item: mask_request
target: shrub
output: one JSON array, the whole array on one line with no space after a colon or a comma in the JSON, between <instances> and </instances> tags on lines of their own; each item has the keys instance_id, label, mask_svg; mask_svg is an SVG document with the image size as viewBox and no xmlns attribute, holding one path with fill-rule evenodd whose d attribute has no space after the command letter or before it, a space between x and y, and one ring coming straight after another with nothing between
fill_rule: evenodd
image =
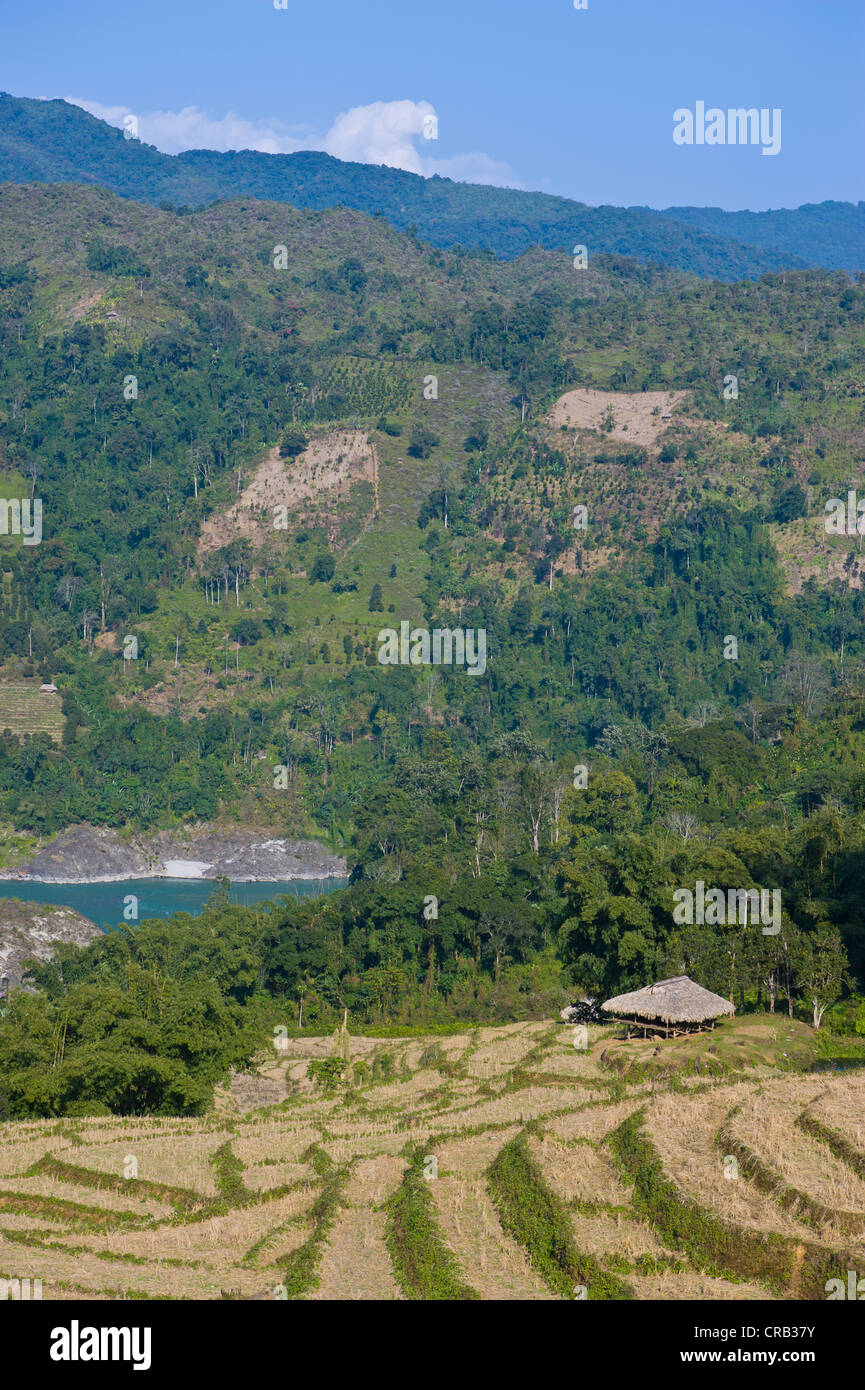
<instances>
[{"instance_id":1,"label":"shrub","mask_svg":"<svg viewBox=\"0 0 865 1390\"><path fill-rule=\"evenodd\" d=\"M488 441L488 431L483 422L477 422L472 426L469 434L464 441L464 450L468 453L485 449Z\"/></svg>"},{"instance_id":2,"label":"shrub","mask_svg":"<svg viewBox=\"0 0 865 1390\"><path fill-rule=\"evenodd\" d=\"M307 1070L307 1077L327 1092L336 1089L342 1080L345 1069L345 1061L339 1057L329 1057L310 1061Z\"/></svg>"},{"instance_id":3,"label":"shrub","mask_svg":"<svg viewBox=\"0 0 865 1390\"><path fill-rule=\"evenodd\" d=\"M333 577L335 570L335 557L329 552L325 551L317 553L311 568L309 578L311 583L318 582L329 582Z\"/></svg>"},{"instance_id":4,"label":"shrub","mask_svg":"<svg viewBox=\"0 0 865 1390\"><path fill-rule=\"evenodd\" d=\"M289 427L282 433L279 443L279 453L281 458L292 458L302 453L307 448L308 440L302 431L293 427Z\"/></svg>"},{"instance_id":5,"label":"shrub","mask_svg":"<svg viewBox=\"0 0 865 1390\"><path fill-rule=\"evenodd\" d=\"M802 517L807 514L807 499L803 488L798 484L794 484L783 491L778 500L774 514L774 520L779 523L785 523Z\"/></svg>"},{"instance_id":6,"label":"shrub","mask_svg":"<svg viewBox=\"0 0 865 1390\"><path fill-rule=\"evenodd\" d=\"M408 453L413 457L421 459L427 459L434 448L439 442L439 438L435 433L424 426L416 425L411 432Z\"/></svg>"},{"instance_id":7,"label":"shrub","mask_svg":"<svg viewBox=\"0 0 865 1390\"><path fill-rule=\"evenodd\" d=\"M392 421L386 417L380 417L377 423L377 429L391 437L397 437L401 435L402 431L402 427L399 422Z\"/></svg>"}]
</instances>

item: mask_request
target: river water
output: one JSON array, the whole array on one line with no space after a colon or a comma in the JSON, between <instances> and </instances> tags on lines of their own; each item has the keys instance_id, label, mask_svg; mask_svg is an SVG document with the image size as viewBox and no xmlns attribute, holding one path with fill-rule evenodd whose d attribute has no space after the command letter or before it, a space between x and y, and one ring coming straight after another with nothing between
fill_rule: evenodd
<instances>
[{"instance_id":1,"label":"river water","mask_svg":"<svg viewBox=\"0 0 865 1390\"><path fill-rule=\"evenodd\" d=\"M36 880L0 881L0 898L16 898L22 901L51 903L71 907L103 928L150 918L166 918L177 912L198 914L219 885L206 879L140 878L119 881L75 884L49 883ZM344 886L348 880L340 878L271 882L240 882L230 885L231 901L246 906L285 895L296 898L322 894Z\"/></svg>"}]
</instances>

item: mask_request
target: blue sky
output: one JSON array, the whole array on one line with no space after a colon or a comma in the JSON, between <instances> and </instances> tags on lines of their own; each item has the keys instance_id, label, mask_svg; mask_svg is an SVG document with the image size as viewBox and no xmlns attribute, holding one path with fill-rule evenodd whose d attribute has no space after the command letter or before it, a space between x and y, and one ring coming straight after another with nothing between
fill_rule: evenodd
<instances>
[{"instance_id":1,"label":"blue sky","mask_svg":"<svg viewBox=\"0 0 865 1390\"><path fill-rule=\"evenodd\" d=\"M865 196L865 2L857 0L590 0L587 10L575 11L572 0L289 0L283 11L267 0L39 0L0 17L0 88L20 96L75 98L120 125L125 112L137 114L141 138L171 152L184 147L326 148L340 157L399 164L419 172L540 189L597 204L690 204L759 209ZM718 107L781 108L781 153L768 158L754 146L678 146L672 141L673 112L699 102ZM439 138L423 139L423 117L435 113Z\"/></svg>"}]
</instances>

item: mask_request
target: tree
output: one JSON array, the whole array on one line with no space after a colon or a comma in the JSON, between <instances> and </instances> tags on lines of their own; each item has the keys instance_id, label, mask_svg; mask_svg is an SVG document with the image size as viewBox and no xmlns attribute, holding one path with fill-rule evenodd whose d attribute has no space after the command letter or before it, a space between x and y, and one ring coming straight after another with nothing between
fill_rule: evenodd
<instances>
[{"instance_id":1,"label":"tree","mask_svg":"<svg viewBox=\"0 0 865 1390\"><path fill-rule=\"evenodd\" d=\"M308 441L302 430L289 426L280 436L279 447L279 453L282 458L294 458L303 452L307 447Z\"/></svg>"},{"instance_id":2,"label":"tree","mask_svg":"<svg viewBox=\"0 0 865 1390\"><path fill-rule=\"evenodd\" d=\"M334 576L336 564L335 557L328 551L318 552L314 558L309 577L310 583L321 582L329 582Z\"/></svg>"},{"instance_id":3,"label":"tree","mask_svg":"<svg viewBox=\"0 0 865 1390\"><path fill-rule=\"evenodd\" d=\"M807 514L807 497L801 485L796 483L784 490L779 497L775 510L774 517L775 521L782 524L802 517Z\"/></svg>"},{"instance_id":4,"label":"tree","mask_svg":"<svg viewBox=\"0 0 865 1390\"><path fill-rule=\"evenodd\" d=\"M813 933L803 933L800 939L796 972L800 990L811 1002L813 1027L819 1029L826 1008L838 998L849 970L849 962L837 927L823 923Z\"/></svg>"},{"instance_id":5,"label":"tree","mask_svg":"<svg viewBox=\"0 0 865 1390\"><path fill-rule=\"evenodd\" d=\"M588 823L604 834L623 832L634 828L639 821L639 800L636 786L631 777L617 769L612 769L606 772L591 772L586 789L574 790L568 797L568 813L572 824Z\"/></svg>"},{"instance_id":6,"label":"tree","mask_svg":"<svg viewBox=\"0 0 865 1390\"><path fill-rule=\"evenodd\" d=\"M439 437L432 431L423 425L415 425L411 430L408 452L411 456L420 459L425 459L429 457L433 449L439 442Z\"/></svg>"},{"instance_id":7,"label":"tree","mask_svg":"<svg viewBox=\"0 0 865 1390\"><path fill-rule=\"evenodd\" d=\"M487 446L489 436L487 426L481 421L472 424L469 434L464 441L464 448L465 452L470 453L476 451L483 451Z\"/></svg>"},{"instance_id":8,"label":"tree","mask_svg":"<svg viewBox=\"0 0 865 1390\"><path fill-rule=\"evenodd\" d=\"M249 578L252 566L251 549L250 542L245 538L238 538L220 551L220 556L224 559L226 568L225 574L226 592L228 587L228 574L233 571L235 592L235 603L238 608L241 581Z\"/></svg>"},{"instance_id":9,"label":"tree","mask_svg":"<svg viewBox=\"0 0 865 1390\"><path fill-rule=\"evenodd\" d=\"M537 910L527 903L488 888L473 902L463 902L476 920L473 932L476 952L492 961L494 982L499 980L502 965L517 956L525 959L531 948L532 943L537 941L541 925Z\"/></svg>"},{"instance_id":10,"label":"tree","mask_svg":"<svg viewBox=\"0 0 865 1390\"><path fill-rule=\"evenodd\" d=\"M647 767L648 789L650 796L654 789L657 764L661 757L668 751L669 743L665 734L659 730L653 730L638 720L625 725L612 725L605 727L598 742L598 750L610 756L626 750L637 752Z\"/></svg>"},{"instance_id":11,"label":"tree","mask_svg":"<svg viewBox=\"0 0 865 1390\"><path fill-rule=\"evenodd\" d=\"M230 630L230 635L232 640L244 646L254 644L261 640L262 634L261 626L255 619L244 617L235 621Z\"/></svg>"},{"instance_id":12,"label":"tree","mask_svg":"<svg viewBox=\"0 0 865 1390\"><path fill-rule=\"evenodd\" d=\"M351 256L343 260L337 272L337 279L353 293L358 293L363 290L367 282L366 274L363 263L358 257Z\"/></svg>"},{"instance_id":13,"label":"tree","mask_svg":"<svg viewBox=\"0 0 865 1390\"><path fill-rule=\"evenodd\" d=\"M782 688L790 692L796 705L806 720L810 721L812 717L822 706L829 688L829 682L823 666L819 660L796 651L791 651L780 677Z\"/></svg>"},{"instance_id":14,"label":"tree","mask_svg":"<svg viewBox=\"0 0 865 1390\"><path fill-rule=\"evenodd\" d=\"M736 713L736 718L738 722L746 723L751 734L752 743L756 745L758 737L761 718L764 712L764 705L758 700L749 700L744 703Z\"/></svg>"},{"instance_id":15,"label":"tree","mask_svg":"<svg viewBox=\"0 0 865 1390\"><path fill-rule=\"evenodd\" d=\"M667 826L674 834L680 837L686 845L699 828L699 823L694 815L686 811L676 810L667 814L664 819Z\"/></svg>"},{"instance_id":16,"label":"tree","mask_svg":"<svg viewBox=\"0 0 865 1390\"><path fill-rule=\"evenodd\" d=\"M384 607L382 589L380 584L375 583L371 591L368 608L370 612L378 612L383 611Z\"/></svg>"},{"instance_id":17,"label":"tree","mask_svg":"<svg viewBox=\"0 0 865 1390\"><path fill-rule=\"evenodd\" d=\"M519 774L520 807L530 830L533 854L538 855L540 847L539 840L541 827L549 817L551 794L550 768L540 759L536 759L521 768Z\"/></svg>"}]
</instances>

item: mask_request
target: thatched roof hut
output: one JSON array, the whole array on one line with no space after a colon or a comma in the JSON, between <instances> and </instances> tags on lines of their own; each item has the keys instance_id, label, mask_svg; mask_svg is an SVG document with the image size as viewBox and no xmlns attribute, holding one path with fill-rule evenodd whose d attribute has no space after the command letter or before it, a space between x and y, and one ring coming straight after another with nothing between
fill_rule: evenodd
<instances>
[{"instance_id":1,"label":"thatched roof hut","mask_svg":"<svg viewBox=\"0 0 865 1390\"><path fill-rule=\"evenodd\" d=\"M644 1037L650 1031L672 1036L714 1025L715 1019L734 1013L733 1005L728 1001L697 984L685 975L659 981L640 990L617 996L603 1003L600 1007L617 1021L627 1024L630 1036L631 1028L642 1029Z\"/></svg>"}]
</instances>

